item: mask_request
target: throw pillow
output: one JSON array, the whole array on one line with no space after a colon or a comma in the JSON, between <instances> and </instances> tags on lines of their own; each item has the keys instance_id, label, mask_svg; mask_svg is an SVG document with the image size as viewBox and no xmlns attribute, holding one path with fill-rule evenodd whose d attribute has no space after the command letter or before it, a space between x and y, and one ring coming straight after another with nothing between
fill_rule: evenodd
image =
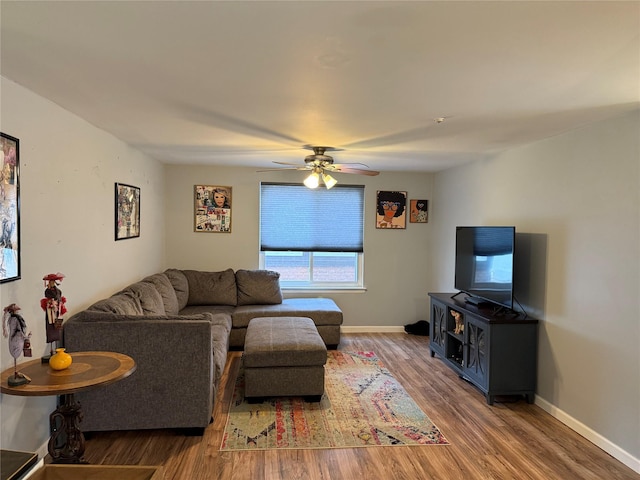
<instances>
[{"instance_id":1,"label":"throw pillow","mask_svg":"<svg viewBox=\"0 0 640 480\"><path fill-rule=\"evenodd\" d=\"M266 270L238 270L236 273L236 279L238 294L237 305L281 304L283 299L279 281L280 273Z\"/></svg>"}]
</instances>

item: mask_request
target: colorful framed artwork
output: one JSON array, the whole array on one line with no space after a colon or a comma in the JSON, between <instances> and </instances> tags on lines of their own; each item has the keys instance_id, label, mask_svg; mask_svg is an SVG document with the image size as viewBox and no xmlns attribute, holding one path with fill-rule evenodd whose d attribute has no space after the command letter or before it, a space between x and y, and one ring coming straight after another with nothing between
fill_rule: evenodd
<instances>
[{"instance_id":1,"label":"colorful framed artwork","mask_svg":"<svg viewBox=\"0 0 640 480\"><path fill-rule=\"evenodd\" d=\"M119 240L140 237L140 188L122 183L115 183L115 241Z\"/></svg>"},{"instance_id":2,"label":"colorful framed artwork","mask_svg":"<svg viewBox=\"0 0 640 480\"><path fill-rule=\"evenodd\" d=\"M376 210L376 228L381 229L402 229L406 228L406 214L407 192L403 191L377 191Z\"/></svg>"},{"instance_id":3,"label":"colorful framed artwork","mask_svg":"<svg viewBox=\"0 0 640 480\"><path fill-rule=\"evenodd\" d=\"M428 200L410 199L410 223L428 223Z\"/></svg>"},{"instance_id":4,"label":"colorful framed artwork","mask_svg":"<svg viewBox=\"0 0 640 480\"><path fill-rule=\"evenodd\" d=\"M220 233L231 233L232 187L228 186L195 185L195 201L194 228L195 232Z\"/></svg>"},{"instance_id":5,"label":"colorful framed artwork","mask_svg":"<svg viewBox=\"0 0 640 480\"><path fill-rule=\"evenodd\" d=\"M2 163L0 167L0 283L8 282L20 279L21 270L20 251L20 199L19 176L19 139L0 132L0 138L3 154Z\"/></svg>"}]
</instances>

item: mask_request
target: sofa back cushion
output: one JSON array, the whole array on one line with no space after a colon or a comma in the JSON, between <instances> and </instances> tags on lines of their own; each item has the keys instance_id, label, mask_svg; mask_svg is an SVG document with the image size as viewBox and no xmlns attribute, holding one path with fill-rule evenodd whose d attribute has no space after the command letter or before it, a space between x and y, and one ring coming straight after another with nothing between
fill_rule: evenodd
<instances>
[{"instance_id":1,"label":"sofa back cushion","mask_svg":"<svg viewBox=\"0 0 640 480\"><path fill-rule=\"evenodd\" d=\"M168 277L163 273L158 273L144 278L142 282L152 283L161 296L165 311L167 315L176 315L179 311L179 305L175 289L173 287Z\"/></svg>"},{"instance_id":2,"label":"sofa back cushion","mask_svg":"<svg viewBox=\"0 0 640 480\"><path fill-rule=\"evenodd\" d=\"M92 311L104 312L113 314L130 315L143 315L142 307L139 301L130 295L120 292L108 298L99 301L90 306L87 310Z\"/></svg>"},{"instance_id":3,"label":"sofa back cushion","mask_svg":"<svg viewBox=\"0 0 640 480\"><path fill-rule=\"evenodd\" d=\"M187 306L189 298L189 284L185 275L181 270L175 269L168 269L163 273L166 275L174 289L178 303L178 310L181 310Z\"/></svg>"},{"instance_id":4,"label":"sofa back cushion","mask_svg":"<svg viewBox=\"0 0 640 480\"><path fill-rule=\"evenodd\" d=\"M228 270L217 272L207 272L192 270L182 270L187 279L189 292L188 299L188 305L228 305L235 306L237 303L236 278L233 269L226 269Z\"/></svg>"},{"instance_id":5,"label":"sofa back cushion","mask_svg":"<svg viewBox=\"0 0 640 480\"><path fill-rule=\"evenodd\" d=\"M251 305L280 304L283 299L279 281L280 273L267 270L238 270L236 273L236 279L238 295L237 305Z\"/></svg>"},{"instance_id":6,"label":"sofa back cushion","mask_svg":"<svg viewBox=\"0 0 640 480\"><path fill-rule=\"evenodd\" d=\"M130 296L136 300L140 305L144 315L166 315L164 304L162 297L158 291L152 283L140 281L130 285L120 292L119 293Z\"/></svg>"}]
</instances>

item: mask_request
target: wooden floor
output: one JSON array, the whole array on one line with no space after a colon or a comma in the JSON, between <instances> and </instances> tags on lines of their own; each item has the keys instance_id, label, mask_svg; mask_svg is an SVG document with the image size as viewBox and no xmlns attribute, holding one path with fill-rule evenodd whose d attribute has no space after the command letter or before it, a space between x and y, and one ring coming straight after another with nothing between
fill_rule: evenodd
<instances>
[{"instance_id":1,"label":"wooden floor","mask_svg":"<svg viewBox=\"0 0 640 480\"><path fill-rule=\"evenodd\" d=\"M505 399L488 407L483 395L448 368L437 358L430 358L427 338L398 333L397 334L344 334L339 349L353 351L374 351L446 437L451 445L414 447L375 447L348 449L280 450L245 452L219 452L234 380L239 366L240 352L230 353L222 389L214 413L214 421L201 437L189 437L170 431L106 432L92 434L87 441L85 456L91 464L164 465L165 480L258 479L355 479L465 479L640 479L639 475L556 420L537 406L528 404L522 399Z\"/></svg>"}]
</instances>

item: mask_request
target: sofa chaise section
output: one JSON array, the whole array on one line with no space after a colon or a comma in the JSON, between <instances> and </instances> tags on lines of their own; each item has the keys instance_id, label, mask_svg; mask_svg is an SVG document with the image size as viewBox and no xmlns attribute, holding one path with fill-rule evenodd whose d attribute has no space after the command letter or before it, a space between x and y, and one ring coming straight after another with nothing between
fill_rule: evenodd
<instances>
[{"instance_id":1,"label":"sofa chaise section","mask_svg":"<svg viewBox=\"0 0 640 480\"><path fill-rule=\"evenodd\" d=\"M336 348L340 342L340 328L343 321L343 313L332 299L326 298L291 298L283 300L281 304L269 305L248 305L236 307L232 314L232 328L230 336L230 349L243 348L248 324L253 318L266 317L307 317L312 319L321 337L328 348Z\"/></svg>"}]
</instances>

